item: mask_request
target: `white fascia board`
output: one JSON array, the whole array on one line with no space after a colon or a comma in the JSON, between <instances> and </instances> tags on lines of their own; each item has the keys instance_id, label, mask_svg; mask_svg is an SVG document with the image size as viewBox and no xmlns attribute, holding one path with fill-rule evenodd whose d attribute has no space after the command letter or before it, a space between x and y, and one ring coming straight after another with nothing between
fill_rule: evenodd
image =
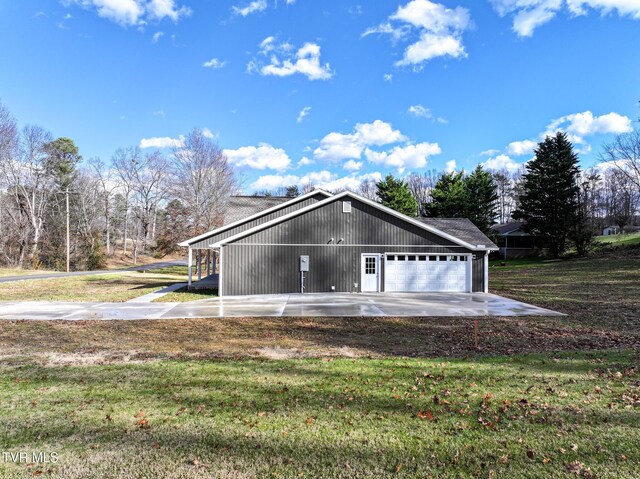
<instances>
[{"instance_id":1,"label":"white fascia board","mask_svg":"<svg viewBox=\"0 0 640 479\"><path fill-rule=\"evenodd\" d=\"M331 193L325 191L320 189L315 189L315 190L300 196L294 198L289 201L280 204L245 218L202 234L185 241L178 243L178 246L187 246L213 235L218 234L247 222L291 205L308 198L318 193L326 195L328 197L332 197Z\"/></svg>"},{"instance_id":2,"label":"white fascia board","mask_svg":"<svg viewBox=\"0 0 640 479\"><path fill-rule=\"evenodd\" d=\"M349 197L353 198L405 221L459 245L474 251L493 249L478 245L473 245L431 226L416 220L385 206L349 191L345 191L311 205L252 228L225 239L220 242L209 245L211 247L216 247L233 242L274 225L275 225L329 203L340 198Z\"/></svg>"}]
</instances>

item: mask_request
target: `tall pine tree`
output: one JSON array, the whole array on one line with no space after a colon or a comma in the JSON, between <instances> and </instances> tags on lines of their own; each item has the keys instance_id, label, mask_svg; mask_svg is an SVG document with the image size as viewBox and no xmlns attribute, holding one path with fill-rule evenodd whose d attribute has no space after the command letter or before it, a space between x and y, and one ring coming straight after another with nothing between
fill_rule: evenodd
<instances>
[{"instance_id":1,"label":"tall pine tree","mask_svg":"<svg viewBox=\"0 0 640 479\"><path fill-rule=\"evenodd\" d=\"M466 217L468 199L468 195L463 172L450 172L442 175L439 179L431 192L431 202L425 206L426 217L458 218Z\"/></svg>"},{"instance_id":2,"label":"tall pine tree","mask_svg":"<svg viewBox=\"0 0 640 479\"><path fill-rule=\"evenodd\" d=\"M492 233L490 229L497 215L497 186L491 174L479 166L470 174L465 177L463 172L456 172L446 173L441 176L431 193L432 202L425 206L426 215L431 217L454 218L468 218L482 231L486 234Z\"/></svg>"},{"instance_id":3,"label":"tall pine tree","mask_svg":"<svg viewBox=\"0 0 640 479\"><path fill-rule=\"evenodd\" d=\"M558 132L555 136L549 137L539 144L535 152L535 158L525 165L527 171L523 176L523 192L519 199L519 206L513 215L513 219L520 219L526 222L526 230L533 234L545 237L548 241L550 252L556 258L565 250L567 237L576 223L578 213L577 196L579 191L578 182L579 169L577 156L565 132Z\"/></svg>"},{"instance_id":4,"label":"tall pine tree","mask_svg":"<svg viewBox=\"0 0 640 479\"><path fill-rule=\"evenodd\" d=\"M413 217L417 216L418 207L418 203L411 193L406 183L399 179L394 178L390 173L381 181L376 184L377 188L377 195L383 205L393 209L408 216Z\"/></svg>"},{"instance_id":5,"label":"tall pine tree","mask_svg":"<svg viewBox=\"0 0 640 479\"><path fill-rule=\"evenodd\" d=\"M483 169L479 164L470 175L465 178L465 184L467 191L467 217L482 231L486 234L491 234L491 225L493 225L498 213L498 201L497 186L491 173Z\"/></svg>"}]
</instances>

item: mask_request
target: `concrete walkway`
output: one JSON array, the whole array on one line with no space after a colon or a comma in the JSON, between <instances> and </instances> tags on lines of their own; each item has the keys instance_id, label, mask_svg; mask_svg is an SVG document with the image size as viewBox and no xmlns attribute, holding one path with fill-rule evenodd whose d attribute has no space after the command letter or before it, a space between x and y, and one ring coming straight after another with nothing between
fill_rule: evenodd
<instances>
[{"instance_id":1,"label":"concrete walkway","mask_svg":"<svg viewBox=\"0 0 640 479\"><path fill-rule=\"evenodd\" d=\"M177 260L173 261L170 261L154 263L146 265L140 265L122 269L88 271L51 273L36 274L30 275L10 276L0 277L0 283L17 281L43 279L48 279L64 277L95 275L112 274L130 271L149 270L159 269L174 266L186 266L187 262L184 260Z\"/></svg>"},{"instance_id":2,"label":"concrete walkway","mask_svg":"<svg viewBox=\"0 0 640 479\"><path fill-rule=\"evenodd\" d=\"M114 319L125 320L194 318L284 316L311 316L315 317L330 316L429 316L470 317L493 316L563 316L563 314L495 295L482 293L386 293L354 294L342 293L324 294L263 295L207 299L185 303L160 303L138 302L113 303L33 302L0 302L0 319L69 320L100 319L105 320Z\"/></svg>"},{"instance_id":3,"label":"concrete walkway","mask_svg":"<svg viewBox=\"0 0 640 479\"><path fill-rule=\"evenodd\" d=\"M150 303L162 297L171 292L175 291L179 289L187 286L187 283L175 283L177 284L170 285L160 290L143 295L144 296L137 297L127 301L127 303Z\"/></svg>"}]
</instances>

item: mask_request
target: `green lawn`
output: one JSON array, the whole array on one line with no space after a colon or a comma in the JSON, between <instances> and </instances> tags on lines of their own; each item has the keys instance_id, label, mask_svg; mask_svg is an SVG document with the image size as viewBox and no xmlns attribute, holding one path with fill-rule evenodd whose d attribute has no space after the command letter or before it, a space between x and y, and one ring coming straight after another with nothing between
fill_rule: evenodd
<instances>
[{"instance_id":1,"label":"green lawn","mask_svg":"<svg viewBox=\"0 0 640 479\"><path fill-rule=\"evenodd\" d=\"M215 477L244 478L299 477L322 478L349 477L404 478L511 477L515 478L570 477L569 471L585 472L599 478L638 477L640 469L639 382L638 357L630 352L442 360L393 358L384 360L322 359L274 361L164 361L130 365L50 367L23 357L5 361L0 371L0 443L3 451L51 451L60 454L59 462L52 465L4 465L3 478L26 477L42 471L46 477L73 478L194 478Z\"/></svg>"},{"instance_id":2,"label":"green lawn","mask_svg":"<svg viewBox=\"0 0 640 479\"><path fill-rule=\"evenodd\" d=\"M25 269L19 268L0 268L0 277L19 276L29 275L46 274L51 273L54 271L44 270Z\"/></svg>"},{"instance_id":3,"label":"green lawn","mask_svg":"<svg viewBox=\"0 0 640 479\"><path fill-rule=\"evenodd\" d=\"M160 289L165 286L186 281L186 276L175 274L173 270L165 273L155 271L149 272L137 271L118 273L31 280L0 283L0 301L82 301L87 302L104 301L122 302Z\"/></svg>"},{"instance_id":4,"label":"green lawn","mask_svg":"<svg viewBox=\"0 0 640 479\"><path fill-rule=\"evenodd\" d=\"M597 247L608 247L606 248L624 247L640 245L640 232L633 233L625 234L602 236L595 237L595 243Z\"/></svg>"},{"instance_id":5,"label":"green lawn","mask_svg":"<svg viewBox=\"0 0 640 479\"><path fill-rule=\"evenodd\" d=\"M173 292L167 294L153 301L156 302L184 302L200 300L214 298L218 296L218 289L208 289L188 290L186 286Z\"/></svg>"},{"instance_id":6,"label":"green lawn","mask_svg":"<svg viewBox=\"0 0 640 479\"><path fill-rule=\"evenodd\" d=\"M515 267L491 267L491 291L566 313L565 317L497 318L243 318L134 321L0 321L0 450L7 452L56 452L61 456L56 464L0 464L0 477L111 478L468 478L640 478L640 254L631 250L584 259ZM473 319L479 319L480 351L473 348Z\"/></svg>"}]
</instances>

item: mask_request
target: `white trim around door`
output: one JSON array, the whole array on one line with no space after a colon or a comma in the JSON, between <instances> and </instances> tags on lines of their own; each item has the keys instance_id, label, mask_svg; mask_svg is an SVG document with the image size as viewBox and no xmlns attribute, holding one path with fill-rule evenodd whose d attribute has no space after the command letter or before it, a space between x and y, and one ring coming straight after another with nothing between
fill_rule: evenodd
<instances>
[{"instance_id":1,"label":"white trim around door","mask_svg":"<svg viewBox=\"0 0 640 479\"><path fill-rule=\"evenodd\" d=\"M381 258L383 254L371 253L361 253L361 260L360 289L361 292L381 292L381 280L382 276L381 272L382 264Z\"/></svg>"}]
</instances>

